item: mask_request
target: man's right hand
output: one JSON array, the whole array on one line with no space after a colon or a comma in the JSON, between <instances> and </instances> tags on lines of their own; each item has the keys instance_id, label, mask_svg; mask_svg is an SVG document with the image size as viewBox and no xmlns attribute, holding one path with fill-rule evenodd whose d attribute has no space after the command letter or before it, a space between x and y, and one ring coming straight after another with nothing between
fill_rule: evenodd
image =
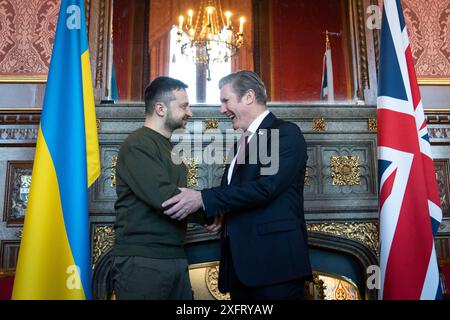
<instances>
[{"instance_id":1,"label":"man's right hand","mask_svg":"<svg viewBox=\"0 0 450 320\"><path fill-rule=\"evenodd\" d=\"M221 230L223 221L223 215L221 214L215 216L214 221L212 224L208 225L204 225L204 227L209 233L213 234L217 233Z\"/></svg>"}]
</instances>

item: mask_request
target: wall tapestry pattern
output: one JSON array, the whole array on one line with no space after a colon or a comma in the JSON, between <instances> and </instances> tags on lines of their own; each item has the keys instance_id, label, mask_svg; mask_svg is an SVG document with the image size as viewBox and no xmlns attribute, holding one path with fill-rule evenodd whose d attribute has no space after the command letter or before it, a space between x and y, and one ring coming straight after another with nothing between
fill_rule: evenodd
<instances>
[{"instance_id":1,"label":"wall tapestry pattern","mask_svg":"<svg viewBox=\"0 0 450 320\"><path fill-rule=\"evenodd\" d=\"M415 61L416 69L419 78L427 78L431 79L446 78L450 79L450 0L428 0L424 1L408 0L402 0L404 15L408 28L412 52Z\"/></svg>"},{"instance_id":2,"label":"wall tapestry pattern","mask_svg":"<svg viewBox=\"0 0 450 320\"><path fill-rule=\"evenodd\" d=\"M0 76L16 75L29 76L46 76L48 71L53 44L60 3L60 0L0 0Z\"/></svg>"}]
</instances>

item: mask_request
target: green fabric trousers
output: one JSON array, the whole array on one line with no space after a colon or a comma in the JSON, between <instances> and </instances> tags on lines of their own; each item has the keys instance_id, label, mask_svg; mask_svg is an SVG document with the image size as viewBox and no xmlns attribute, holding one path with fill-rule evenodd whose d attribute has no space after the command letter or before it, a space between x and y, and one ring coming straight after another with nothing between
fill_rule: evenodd
<instances>
[{"instance_id":1,"label":"green fabric trousers","mask_svg":"<svg viewBox=\"0 0 450 320\"><path fill-rule=\"evenodd\" d=\"M188 264L187 260L182 258L172 259L158 259L135 256L115 256L112 268L112 278L114 291L118 300L193 300L193 293L189 277Z\"/></svg>"}]
</instances>

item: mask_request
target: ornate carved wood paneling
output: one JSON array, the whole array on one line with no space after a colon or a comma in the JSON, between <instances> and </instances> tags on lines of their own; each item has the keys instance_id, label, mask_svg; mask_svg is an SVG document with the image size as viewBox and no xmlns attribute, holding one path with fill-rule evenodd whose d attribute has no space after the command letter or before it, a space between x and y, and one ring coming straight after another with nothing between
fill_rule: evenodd
<instances>
[{"instance_id":1,"label":"ornate carved wood paneling","mask_svg":"<svg viewBox=\"0 0 450 320\"><path fill-rule=\"evenodd\" d=\"M448 236L440 236L435 239L436 252L438 259L441 264L450 264L450 237Z\"/></svg>"},{"instance_id":2,"label":"ornate carved wood paneling","mask_svg":"<svg viewBox=\"0 0 450 320\"><path fill-rule=\"evenodd\" d=\"M16 267L17 263L18 254L20 243L20 241L14 240L4 240L0 241L0 269L12 269Z\"/></svg>"},{"instance_id":3,"label":"ornate carved wood paneling","mask_svg":"<svg viewBox=\"0 0 450 320\"><path fill-rule=\"evenodd\" d=\"M39 124L41 116L41 109L17 110L11 109L9 110L0 110L0 126L8 124L16 125L19 124L26 124L30 125Z\"/></svg>"},{"instance_id":4,"label":"ornate carved wood paneling","mask_svg":"<svg viewBox=\"0 0 450 320\"><path fill-rule=\"evenodd\" d=\"M343 223L318 223L308 224L307 227L308 231L312 231L335 235L353 240L358 241L366 245L370 249L378 256L379 251L378 246L379 237L378 228L378 224L373 222L345 222Z\"/></svg>"},{"instance_id":5,"label":"ornate carved wood paneling","mask_svg":"<svg viewBox=\"0 0 450 320\"><path fill-rule=\"evenodd\" d=\"M109 249L113 245L114 241L114 229L112 225L92 224L93 231L92 242L93 249L92 252L92 261L95 266L100 256Z\"/></svg>"},{"instance_id":6,"label":"ornate carved wood paneling","mask_svg":"<svg viewBox=\"0 0 450 320\"><path fill-rule=\"evenodd\" d=\"M433 109L431 110L425 110L425 116L427 121L430 140L432 144L450 145L450 110L446 109Z\"/></svg>"},{"instance_id":7,"label":"ornate carved wood paneling","mask_svg":"<svg viewBox=\"0 0 450 320\"><path fill-rule=\"evenodd\" d=\"M110 65L110 46L112 13L111 15L112 0L90 0L86 5L89 10L86 9L89 43L91 63L91 70L94 88L94 96L96 101L100 101L107 96L109 71Z\"/></svg>"},{"instance_id":8,"label":"ornate carved wood paneling","mask_svg":"<svg viewBox=\"0 0 450 320\"><path fill-rule=\"evenodd\" d=\"M444 217L450 218L450 159L434 159L434 162L439 190L439 194Z\"/></svg>"},{"instance_id":9,"label":"ornate carved wood paneling","mask_svg":"<svg viewBox=\"0 0 450 320\"><path fill-rule=\"evenodd\" d=\"M359 61L361 73L361 82L363 90L369 86L369 72L367 58L367 49L366 34L365 30L366 26L365 16L366 7L364 6L364 2L360 0L356 0L356 8L357 12L356 16L358 20L357 21L358 42L359 54Z\"/></svg>"}]
</instances>

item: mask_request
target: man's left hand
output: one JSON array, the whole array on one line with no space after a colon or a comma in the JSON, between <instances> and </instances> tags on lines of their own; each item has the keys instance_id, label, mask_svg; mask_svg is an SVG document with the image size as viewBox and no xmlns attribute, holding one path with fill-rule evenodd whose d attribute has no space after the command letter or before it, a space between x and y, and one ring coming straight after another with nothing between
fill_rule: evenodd
<instances>
[{"instance_id":1,"label":"man's left hand","mask_svg":"<svg viewBox=\"0 0 450 320\"><path fill-rule=\"evenodd\" d=\"M164 214L168 215L173 219L181 220L185 218L190 214L195 212L203 207L203 202L200 191L198 191L186 188L178 188L182 191L180 193L170 198L163 203L162 206L165 209Z\"/></svg>"}]
</instances>

